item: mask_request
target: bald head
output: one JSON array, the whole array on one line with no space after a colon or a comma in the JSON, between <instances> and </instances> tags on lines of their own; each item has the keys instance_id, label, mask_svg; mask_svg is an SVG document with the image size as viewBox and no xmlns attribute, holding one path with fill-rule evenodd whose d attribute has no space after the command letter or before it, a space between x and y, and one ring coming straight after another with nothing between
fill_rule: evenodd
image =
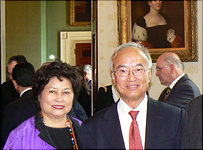
<instances>
[{"instance_id":1,"label":"bald head","mask_svg":"<svg viewBox=\"0 0 203 150\"><path fill-rule=\"evenodd\" d=\"M159 59L158 57L157 62L161 61L162 63L163 61L170 64L174 64L177 68L183 71L184 67L183 69L183 65L178 55L172 52L167 52L159 56Z\"/></svg>"},{"instance_id":2,"label":"bald head","mask_svg":"<svg viewBox=\"0 0 203 150\"><path fill-rule=\"evenodd\" d=\"M156 63L156 74L159 78L162 84L166 85L170 85L173 81L183 73L183 65L178 55L174 53L170 52L168 52L159 56Z\"/></svg>"}]
</instances>

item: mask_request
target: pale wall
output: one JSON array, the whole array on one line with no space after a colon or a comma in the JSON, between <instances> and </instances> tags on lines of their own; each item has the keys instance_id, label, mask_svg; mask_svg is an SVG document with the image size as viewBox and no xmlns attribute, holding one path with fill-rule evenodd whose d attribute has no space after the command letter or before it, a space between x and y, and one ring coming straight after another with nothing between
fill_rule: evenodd
<instances>
[{"instance_id":1,"label":"pale wall","mask_svg":"<svg viewBox=\"0 0 203 150\"><path fill-rule=\"evenodd\" d=\"M99 87L102 86L106 85L111 84L111 77L109 73L110 67L110 58L113 52L117 46L118 40L117 42L118 37L117 26L117 2L115 1L98 1L98 55L98 80ZM187 73L191 79L195 82L200 89L200 90L202 94L202 81L203 83L202 74L202 61L203 55L202 51L203 47L202 42L203 41L202 36L203 31L202 16L202 10L203 4L202 6L203 1L198 1L197 3L198 9L197 7L198 16L197 14L198 20L198 58L199 56L198 62L184 62L185 69L185 73ZM155 63L153 63L152 78L151 87L149 91L151 97L155 99L156 99L160 96L161 91L166 87L161 85L159 80L155 75Z\"/></svg>"}]
</instances>

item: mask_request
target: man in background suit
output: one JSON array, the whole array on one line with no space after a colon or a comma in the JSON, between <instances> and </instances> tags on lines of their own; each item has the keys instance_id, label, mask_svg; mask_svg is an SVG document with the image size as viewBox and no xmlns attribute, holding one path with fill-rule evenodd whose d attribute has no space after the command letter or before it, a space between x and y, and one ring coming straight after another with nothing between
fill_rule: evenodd
<instances>
[{"instance_id":1,"label":"man in background suit","mask_svg":"<svg viewBox=\"0 0 203 150\"><path fill-rule=\"evenodd\" d=\"M32 95L32 78L35 72L34 67L31 63L25 62L27 63L22 63L16 64L14 68L13 69L12 77L12 81L16 90L20 95L19 99L8 104L5 110L4 120L3 121L1 129L2 146L3 146L10 132L14 129L20 124L27 119L34 115L36 112Z\"/></svg>"},{"instance_id":2,"label":"man in background suit","mask_svg":"<svg viewBox=\"0 0 203 150\"><path fill-rule=\"evenodd\" d=\"M96 101L95 113L105 108L110 106L118 101L119 97L120 97L114 85L112 84L107 86L101 87L99 88Z\"/></svg>"},{"instance_id":3,"label":"man in background suit","mask_svg":"<svg viewBox=\"0 0 203 150\"><path fill-rule=\"evenodd\" d=\"M133 119L129 113L132 111L138 111L136 122L137 122L139 129L138 133L136 135L141 137L139 145L144 149L176 149L180 148L182 130L184 115L184 109L183 109L154 100L148 97L146 93L148 89L151 78L151 71L152 63L150 55L147 50L138 43L130 42L118 47L111 58L111 73L112 79L120 95L120 98L118 102L103 110L97 113L91 118L83 122L81 129L81 136L82 148L87 149L128 149L134 144L130 144L132 138L128 138L131 134L131 121L134 126L135 119Z\"/></svg>"},{"instance_id":4,"label":"man in background suit","mask_svg":"<svg viewBox=\"0 0 203 150\"><path fill-rule=\"evenodd\" d=\"M181 148L184 149L202 149L202 97L203 95L201 95L197 97L189 102L186 108L185 113L186 111L185 117L183 131L182 143Z\"/></svg>"},{"instance_id":5,"label":"man in background suit","mask_svg":"<svg viewBox=\"0 0 203 150\"><path fill-rule=\"evenodd\" d=\"M87 82L89 86L90 91L91 90L92 84L92 66L88 64L85 64L82 68L85 73L85 79Z\"/></svg>"},{"instance_id":6,"label":"man in background suit","mask_svg":"<svg viewBox=\"0 0 203 150\"><path fill-rule=\"evenodd\" d=\"M189 79L188 75L183 73L183 65L180 59L177 54L171 52L167 52L159 56L156 63L156 74L159 78L161 84L166 85L172 90L166 94L169 96L165 96L164 91L163 91L158 100L161 101L183 108L185 108L188 102L189 102L196 97L200 95L200 91L199 89L191 79Z\"/></svg>"},{"instance_id":7,"label":"man in background suit","mask_svg":"<svg viewBox=\"0 0 203 150\"><path fill-rule=\"evenodd\" d=\"M23 63L23 62L27 62L26 58L22 55L15 55L17 56L12 56L9 60L8 62L7 71L9 78L9 79L2 84L1 85L1 123L3 120L4 112L7 105L9 103L19 98L19 94L15 89L13 84L11 80L12 78L12 71L16 64Z\"/></svg>"}]
</instances>

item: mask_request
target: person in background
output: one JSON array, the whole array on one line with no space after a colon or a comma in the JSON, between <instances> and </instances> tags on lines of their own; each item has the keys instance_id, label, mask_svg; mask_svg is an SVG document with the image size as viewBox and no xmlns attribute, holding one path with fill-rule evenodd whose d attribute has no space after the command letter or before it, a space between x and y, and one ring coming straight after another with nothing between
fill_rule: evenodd
<instances>
[{"instance_id":1,"label":"person in background","mask_svg":"<svg viewBox=\"0 0 203 150\"><path fill-rule=\"evenodd\" d=\"M185 120L184 121L183 134L182 138L181 149L202 149L202 97L203 95L201 95L197 97L189 102L186 108Z\"/></svg>"},{"instance_id":2,"label":"person in background","mask_svg":"<svg viewBox=\"0 0 203 150\"><path fill-rule=\"evenodd\" d=\"M111 58L111 72L112 80L115 85L120 96L120 100L109 107L98 112L94 116L83 122L80 130L81 138L82 148L87 149L180 149L182 131L184 116L184 109L179 108L162 102L151 99L146 93L147 93L152 74L151 72L152 62L149 52L146 48L137 43L130 42L122 45L117 48Z\"/></svg>"},{"instance_id":3,"label":"person in background","mask_svg":"<svg viewBox=\"0 0 203 150\"><path fill-rule=\"evenodd\" d=\"M115 86L112 84L107 86L101 87L99 88L96 101L95 113L113 104L114 103L116 103L120 97L117 91Z\"/></svg>"},{"instance_id":4,"label":"person in background","mask_svg":"<svg viewBox=\"0 0 203 150\"><path fill-rule=\"evenodd\" d=\"M10 57L9 62L8 60L7 72L9 76L9 79L3 83L1 85L1 123L3 120L4 112L7 105L9 103L13 101L14 101L19 98L19 94L15 89L15 88L11 79L12 79L12 71L16 64L23 63L23 62L27 62L26 58L24 57L26 56L21 55L18 55Z\"/></svg>"},{"instance_id":5,"label":"person in background","mask_svg":"<svg viewBox=\"0 0 203 150\"><path fill-rule=\"evenodd\" d=\"M92 66L88 64L85 65L84 64L82 68L85 73L85 79L89 86L90 91L91 91L92 83Z\"/></svg>"},{"instance_id":6,"label":"person in background","mask_svg":"<svg viewBox=\"0 0 203 150\"><path fill-rule=\"evenodd\" d=\"M177 106L183 108L185 108L188 102L189 102L196 97L200 95L200 91L196 84L189 78L187 74L184 74L184 70L183 72L184 67L180 59L177 54L170 52L166 52L158 57L156 64L156 76L158 76L161 83L162 84L168 86L161 94L158 100L161 101L165 102L169 104Z\"/></svg>"},{"instance_id":7,"label":"person in background","mask_svg":"<svg viewBox=\"0 0 203 150\"><path fill-rule=\"evenodd\" d=\"M80 148L79 131L81 121L75 118L68 115L73 105L73 101L77 98L79 94L80 84L80 77L76 70L68 64L58 60L41 66L36 72L33 77L33 82L32 87L33 93L33 97L39 113L25 121L12 131L9 136L3 149L76 149Z\"/></svg>"},{"instance_id":8,"label":"person in background","mask_svg":"<svg viewBox=\"0 0 203 150\"><path fill-rule=\"evenodd\" d=\"M36 113L36 110L34 104L32 93L32 79L35 72L34 66L30 63L26 62L27 63L22 63L16 64L14 68L13 67L12 77L12 81L16 90L19 94L20 96L17 100L12 102L8 104L5 110L5 113L3 122L1 128L1 138L3 141L2 146L4 145L7 138L10 132L14 129L20 124L24 121L32 116Z\"/></svg>"},{"instance_id":9,"label":"person in background","mask_svg":"<svg viewBox=\"0 0 203 150\"><path fill-rule=\"evenodd\" d=\"M87 115L87 117L90 117L91 115L91 92L89 88L89 86L85 79L85 73L81 67L79 66L75 66L76 70L77 70L81 77L81 88L80 93L77 100L83 108L85 111Z\"/></svg>"}]
</instances>

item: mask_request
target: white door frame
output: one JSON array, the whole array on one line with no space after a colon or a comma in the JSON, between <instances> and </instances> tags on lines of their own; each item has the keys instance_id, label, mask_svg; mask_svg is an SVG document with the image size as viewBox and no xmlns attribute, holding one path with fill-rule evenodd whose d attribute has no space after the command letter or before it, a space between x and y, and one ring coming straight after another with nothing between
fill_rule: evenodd
<instances>
[{"instance_id":1,"label":"white door frame","mask_svg":"<svg viewBox=\"0 0 203 150\"><path fill-rule=\"evenodd\" d=\"M75 44L78 43L91 43L91 31L82 31L72 32L62 31L64 32L60 32L60 59L63 61L68 63L72 65L76 65L76 59Z\"/></svg>"}]
</instances>

